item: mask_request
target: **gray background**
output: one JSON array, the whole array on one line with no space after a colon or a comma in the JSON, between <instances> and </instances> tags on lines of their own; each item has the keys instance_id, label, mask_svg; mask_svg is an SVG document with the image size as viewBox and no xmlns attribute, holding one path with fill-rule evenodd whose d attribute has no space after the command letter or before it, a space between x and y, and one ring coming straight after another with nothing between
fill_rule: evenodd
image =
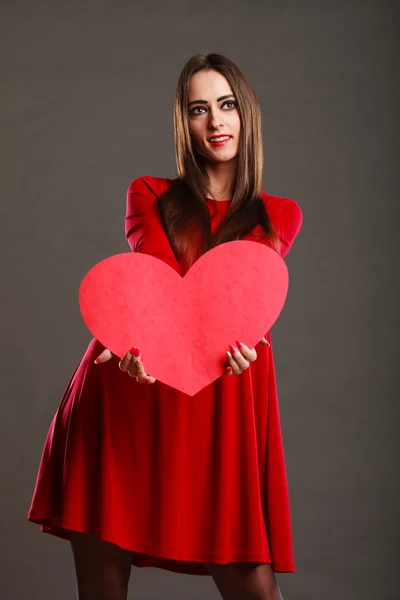
<instances>
[{"instance_id":1,"label":"gray background","mask_svg":"<svg viewBox=\"0 0 400 600\"><path fill-rule=\"evenodd\" d=\"M399 297L395 279L398 268L399 114L398 57L399 3L378 1L276 2L270 1L141 3L99 0L91 2L1 2L1 226L3 275L2 328L1 512L0 598L69 600L75 596L75 579L69 542L43 534L26 519L45 436L66 384L91 337L80 316L77 297L80 281L93 264L113 254L130 250L124 238L125 193L130 181L141 175L176 177L173 149L172 106L178 75L188 57L202 50L225 53L237 62L254 86L262 106L265 153L264 191L296 199L303 211L304 225L287 259L290 275L289 295L284 310L272 330L290 494L297 573L278 576L285 600L357 600L399 598L397 470ZM130 598L218 599L212 578L180 575L156 569L131 569Z\"/></svg>"}]
</instances>

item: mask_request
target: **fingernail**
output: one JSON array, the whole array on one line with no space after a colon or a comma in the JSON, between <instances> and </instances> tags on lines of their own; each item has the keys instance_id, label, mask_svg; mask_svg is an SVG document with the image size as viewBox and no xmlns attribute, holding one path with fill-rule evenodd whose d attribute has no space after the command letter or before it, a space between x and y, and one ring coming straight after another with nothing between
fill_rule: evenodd
<instances>
[{"instance_id":1,"label":"fingernail","mask_svg":"<svg viewBox=\"0 0 400 600\"><path fill-rule=\"evenodd\" d=\"M229 348L232 354L233 353L238 351L238 350L234 345L230 344L229 347Z\"/></svg>"},{"instance_id":2,"label":"fingernail","mask_svg":"<svg viewBox=\"0 0 400 600\"><path fill-rule=\"evenodd\" d=\"M244 344L244 343L237 340L236 341L236 342L240 348L245 345Z\"/></svg>"},{"instance_id":3,"label":"fingernail","mask_svg":"<svg viewBox=\"0 0 400 600\"><path fill-rule=\"evenodd\" d=\"M135 352L135 351L137 348L138 347L134 346L130 349L130 354L132 354L132 356Z\"/></svg>"},{"instance_id":4,"label":"fingernail","mask_svg":"<svg viewBox=\"0 0 400 600\"><path fill-rule=\"evenodd\" d=\"M140 356L140 351L141 353L140 347L134 347L136 348L134 352L134 354L136 357Z\"/></svg>"},{"instance_id":5,"label":"fingernail","mask_svg":"<svg viewBox=\"0 0 400 600\"><path fill-rule=\"evenodd\" d=\"M232 367L230 366L228 366L227 369L227 371L230 371L228 372L232 371Z\"/></svg>"},{"instance_id":6,"label":"fingernail","mask_svg":"<svg viewBox=\"0 0 400 600\"><path fill-rule=\"evenodd\" d=\"M98 362L99 362L97 358L94 360L95 365L96 364L98 364Z\"/></svg>"}]
</instances>

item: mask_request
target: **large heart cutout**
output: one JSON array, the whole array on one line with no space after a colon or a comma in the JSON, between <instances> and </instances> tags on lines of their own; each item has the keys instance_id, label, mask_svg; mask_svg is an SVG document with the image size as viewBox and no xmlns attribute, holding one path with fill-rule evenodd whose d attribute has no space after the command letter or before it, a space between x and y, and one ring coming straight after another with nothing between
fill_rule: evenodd
<instances>
[{"instance_id":1,"label":"large heart cutout","mask_svg":"<svg viewBox=\"0 0 400 600\"><path fill-rule=\"evenodd\" d=\"M96 264L83 278L79 291L79 303L82 316L91 333L117 356L122 357L134 345L140 346L145 370L161 382L192 396L223 374L227 364L226 351L235 340L240 340L250 347L254 347L277 319L283 307L288 289L288 272L285 262L274 250L258 242L239 240L218 245L201 256L183 277L160 259L143 253L125 253L112 256Z\"/></svg>"}]
</instances>

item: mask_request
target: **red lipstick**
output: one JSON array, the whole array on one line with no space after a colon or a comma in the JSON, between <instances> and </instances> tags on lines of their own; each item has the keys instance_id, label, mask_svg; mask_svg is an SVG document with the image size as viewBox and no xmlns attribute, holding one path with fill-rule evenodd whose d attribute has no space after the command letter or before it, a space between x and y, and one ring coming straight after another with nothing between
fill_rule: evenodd
<instances>
[{"instance_id":1,"label":"red lipstick","mask_svg":"<svg viewBox=\"0 0 400 600\"><path fill-rule=\"evenodd\" d=\"M228 143L232 138L232 136L230 136L226 139L224 139L220 141L211 141L214 137L217 138L223 137L220 135L218 136L212 136L212 137L208 139L208 141L212 146L217 147L222 146Z\"/></svg>"}]
</instances>

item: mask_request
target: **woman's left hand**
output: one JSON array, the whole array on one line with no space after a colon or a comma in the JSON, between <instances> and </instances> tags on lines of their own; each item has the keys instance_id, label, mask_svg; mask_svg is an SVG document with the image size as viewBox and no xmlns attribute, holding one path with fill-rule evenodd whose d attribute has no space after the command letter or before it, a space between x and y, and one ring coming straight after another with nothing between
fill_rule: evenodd
<instances>
[{"instance_id":1,"label":"woman's left hand","mask_svg":"<svg viewBox=\"0 0 400 600\"><path fill-rule=\"evenodd\" d=\"M243 342L236 341L236 345L230 345L230 352L227 351L229 364L226 369L224 375L241 374L245 370L249 368L251 362L254 362L257 358L257 353L255 348L251 349L246 346ZM269 346L270 344L265 336L260 341L261 344Z\"/></svg>"}]
</instances>

